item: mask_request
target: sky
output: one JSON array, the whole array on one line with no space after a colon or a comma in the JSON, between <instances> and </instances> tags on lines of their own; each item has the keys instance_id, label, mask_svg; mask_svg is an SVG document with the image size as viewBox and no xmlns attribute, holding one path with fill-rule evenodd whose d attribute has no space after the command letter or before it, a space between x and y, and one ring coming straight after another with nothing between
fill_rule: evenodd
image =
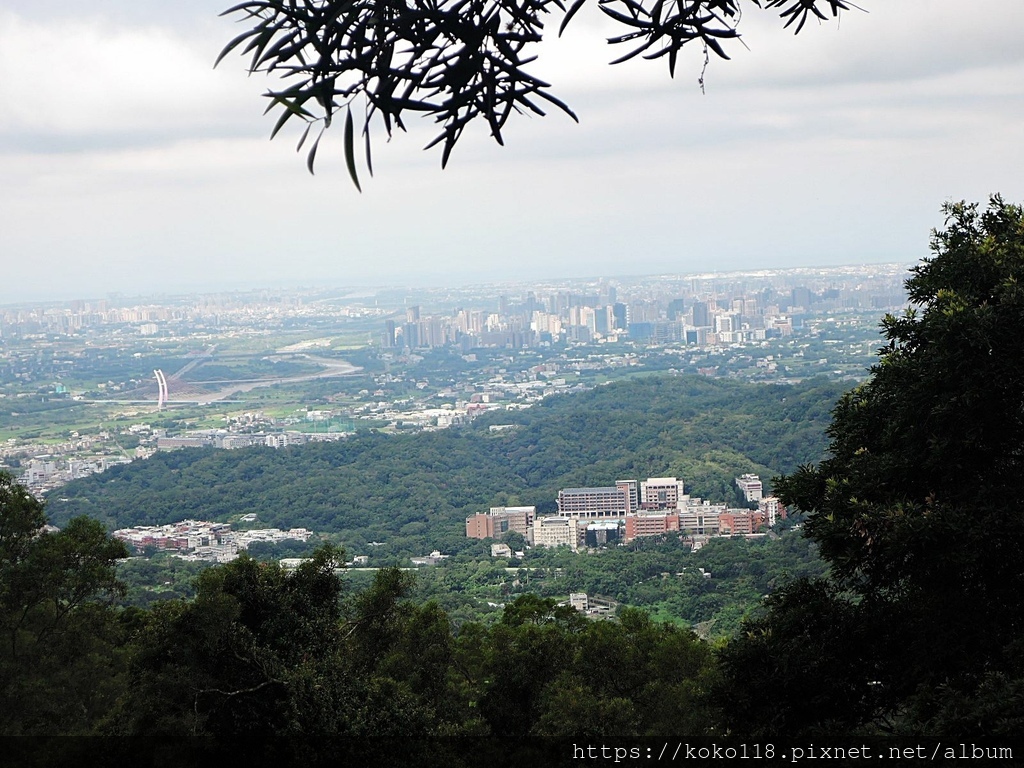
<instances>
[{"instance_id":1,"label":"sky","mask_svg":"<svg viewBox=\"0 0 1024 768\"><path fill-rule=\"evenodd\" d=\"M438 149L422 151L434 135L433 123L412 119L408 130L374 146L374 175L357 193L344 167L341 130L326 133L313 177L296 151L297 127L268 141L275 117L263 116L265 90L281 82L245 72L245 60L233 54L213 69L218 52L243 27L218 13L230 3L202 0L3 0L0 23L0 303L280 286L461 285L491 282L917 261L928 254L930 230L942 226L944 201L983 201L996 191L1010 202L1024 202L1024 5L1016 0L865 0L835 23L811 24L795 37L773 13L749 6L739 25L745 45L730 45L731 61L711 60L700 90L701 56L683 56L671 80L664 59L608 66L619 53L604 41L618 30L590 2L561 37L545 40L531 69L580 116L512 117L498 147L483 124L470 126L442 172Z\"/></svg>"}]
</instances>

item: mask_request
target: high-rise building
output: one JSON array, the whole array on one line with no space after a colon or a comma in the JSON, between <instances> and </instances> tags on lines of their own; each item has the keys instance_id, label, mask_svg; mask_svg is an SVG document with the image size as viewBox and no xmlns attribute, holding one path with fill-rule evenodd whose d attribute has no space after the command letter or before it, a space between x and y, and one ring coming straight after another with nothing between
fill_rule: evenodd
<instances>
[{"instance_id":1,"label":"high-rise building","mask_svg":"<svg viewBox=\"0 0 1024 768\"><path fill-rule=\"evenodd\" d=\"M612 309L615 329L619 330L623 330L627 329L630 319L627 304L617 302L613 304Z\"/></svg>"},{"instance_id":2,"label":"high-rise building","mask_svg":"<svg viewBox=\"0 0 1024 768\"><path fill-rule=\"evenodd\" d=\"M597 330L597 313L592 307L581 307L579 314L579 325L586 327L593 335Z\"/></svg>"},{"instance_id":3,"label":"high-rise building","mask_svg":"<svg viewBox=\"0 0 1024 768\"><path fill-rule=\"evenodd\" d=\"M708 303L702 301L693 303L692 311L693 327L707 327L711 326L711 319Z\"/></svg>"},{"instance_id":4,"label":"high-rise building","mask_svg":"<svg viewBox=\"0 0 1024 768\"><path fill-rule=\"evenodd\" d=\"M403 329L403 334L404 346L410 349L415 349L421 347L420 329L420 325L418 321L406 323Z\"/></svg>"},{"instance_id":5,"label":"high-rise building","mask_svg":"<svg viewBox=\"0 0 1024 768\"><path fill-rule=\"evenodd\" d=\"M682 318L685 312L685 301L681 298L677 298L669 302L666 309L667 316L669 320L676 320Z\"/></svg>"},{"instance_id":6,"label":"high-rise building","mask_svg":"<svg viewBox=\"0 0 1024 768\"><path fill-rule=\"evenodd\" d=\"M797 287L792 289L791 296L791 307L800 307L805 309L809 308L812 302L812 293L807 287Z\"/></svg>"}]
</instances>

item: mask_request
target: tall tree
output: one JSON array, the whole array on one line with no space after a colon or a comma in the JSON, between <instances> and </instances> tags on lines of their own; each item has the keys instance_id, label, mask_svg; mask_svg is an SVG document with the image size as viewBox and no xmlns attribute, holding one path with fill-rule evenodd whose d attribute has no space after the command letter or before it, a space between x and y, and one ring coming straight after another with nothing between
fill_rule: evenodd
<instances>
[{"instance_id":1,"label":"tall tree","mask_svg":"<svg viewBox=\"0 0 1024 768\"><path fill-rule=\"evenodd\" d=\"M845 668L848 678L832 686L832 696L850 700L849 690L871 690L872 706L847 707L850 720L886 722L905 728L970 736L1011 732L1024 722L1024 669L1020 628L1024 623L1024 524L1017 491L1024 464L1024 211L994 195L983 211L975 204L946 204L946 227L932 235L933 256L914 269L907 286L913 307L901 317L887 317L881 326L887 342L868 381L842 398L834 409L829 459L774 482L783 501L811 513L805 528L831 566L829 589L796 588L778 598L767 615L723 657L740 685L752 683L752 645L765 644L768 653L807 654L810 644L792 648L793 632L808 632L807 622L787 621L812 591L832 623L822 631L844 639L843 655L859 662Z\"/></svg>"},{"instance_id":2,"label":"tall tree","mask_svg":"<svg viewBox=\"0 0 1024 768\"><path fill-rule=\"evenodd\" d=\"M128 554L123 544L109 536L97 521L75 517L60 531L48 528L43 505L8 474L0 472L0 733L7 735L73 734L87 732L105 712L118 692L118 649L124 639L120 622L110 609L110 602L123 591L115 573L116 560Z\"/></svg>"}]
</instances>

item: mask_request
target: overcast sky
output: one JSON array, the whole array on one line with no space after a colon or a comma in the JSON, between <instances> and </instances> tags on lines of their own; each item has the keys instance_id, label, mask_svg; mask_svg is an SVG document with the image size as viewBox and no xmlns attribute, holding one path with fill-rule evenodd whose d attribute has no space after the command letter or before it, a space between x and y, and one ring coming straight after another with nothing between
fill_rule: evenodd
<instances>
[{"instance_id":1,"label":"overcast sky","mask_svg":"<svg viewBox=\"0 0 1024 768\"><path fill-rule=\"evenodd\" d=\"M748 50L733 44L731 61L711 61L703 95L697 85L700 59L682 59L673 81L664 60L607 66L617 55L603 40L611 30L598 13L582 12L561 40L547 41L534 68L580 116L579 126L562 114L510 120L502 149L487 137L486 125L471 126L443 172L438 151L421 151L434 132L425 119L375 149L375 176L355 191L343 166L340 129L326 134L314 178L293 149L298 130L268 141L274 118L262 116L267 78L247 75L237 55L211 69L220 48L241 30L214 0L3 0L0 23L0 302L283 285L464 284L507 279L605 276L917 260L928 253L928 230L942 224L940 205L947 200L984 200L992 191L1024 203L1024 2L1009 0L862 0L866 9L792 36L771 13L750 9L740 24Z\"/></svg>"}]
</instances>

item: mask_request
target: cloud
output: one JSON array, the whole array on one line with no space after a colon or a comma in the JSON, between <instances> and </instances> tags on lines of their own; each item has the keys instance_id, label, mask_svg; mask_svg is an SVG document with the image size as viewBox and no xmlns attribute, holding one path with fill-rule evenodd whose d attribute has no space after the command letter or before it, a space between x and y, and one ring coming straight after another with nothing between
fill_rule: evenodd
<instances>
[{"instance_id":1,"label":"cloud","mask_svg":"<svg viewBox=\"0 0 1024 768\"><path fill-rule=\"evenodd\" d=\"M7 12L0 14L0 99L6 107L0 113L0 145L5 151L74 152L154 144L198 136L251 135L261 127L255 117L259 110L257 81L248 82L235 70L213 71L212 64L217 48L207 33L189 38L165 27L112 25L100 19L58 18L48 21L26 18Z\"/></svg>"},{"instance_id":2,"label":"cloud","mask_svg":"<svg viewBox=\"0 0 1024 768\"><path fill-rule=\"evenodd\" d=\"M970 3L930 0L873 1L861 3L869 12L850 11L835 20L807 26L798 36L783 28L775 10L758 10L749 4L738 26L743 41L725 41L731 61L725 61L712 54L705 75L708 92L737 89L832 87L843 84L876 84L897 81L910 82L965 72L1017 65L1024 62L1024 49L1019 42L1019 31L1024 25L1024 4L992 0L975 0ZM623 32L622 26L606 18L592 3L575 18L561 39L549 37L539 46L540 60L534 65L540 75L564 88L602 93L623 88L675 92L694 89L703 68L703 55L697 44L688 45L677 67L675 82L669 78L666 58L649 61L638 58L620 65L608 66L607 62L629 51L628 44L610 46L605 39Z\"/></svg>"},{"instance_id":3,"label":"cloud","mask_svg":"<svg viewBox=\"0 0 1024 768\"><path fill-rule=\"evenodd\" d=\"M541 59L530 67L580 114L579 126L553 109L545 119L516 115L505 129L506 148L495 146L484 125L470 126L443 173L437 151L420 151L438 129L431 121L410 120L410 134L375 143L375 176L358 195L347 180L338 129L326 134L314 179L294 151L295 129L268 143L273 120L262 116L261 94L273 81L244 75L244 61L231 55L215 72L211 62L239 27L214 15L207 1L9 0L0 14L0 139L5 184L0 185L0 250L5 256L6 300L14 300L21 285L38 284L39 265L47 264L48 289L101 294L112 288L129 291L201 283L433 279L463 282L507 276L558 276L909 259L923 255L943 199L982 199L992 190L1023 200L1024 55L1012 37L1024 22L1024 4L977 0L869 0L870 14L855 13L792 37L770 13L749 12L742 21L750 51L734 45L734 60L711 62L706 95L696 85L702 58L682 60L673 82L663 60L609 67L608 22L585 10L562 39L544 42Z\"/></svg>"}]
</instances>

